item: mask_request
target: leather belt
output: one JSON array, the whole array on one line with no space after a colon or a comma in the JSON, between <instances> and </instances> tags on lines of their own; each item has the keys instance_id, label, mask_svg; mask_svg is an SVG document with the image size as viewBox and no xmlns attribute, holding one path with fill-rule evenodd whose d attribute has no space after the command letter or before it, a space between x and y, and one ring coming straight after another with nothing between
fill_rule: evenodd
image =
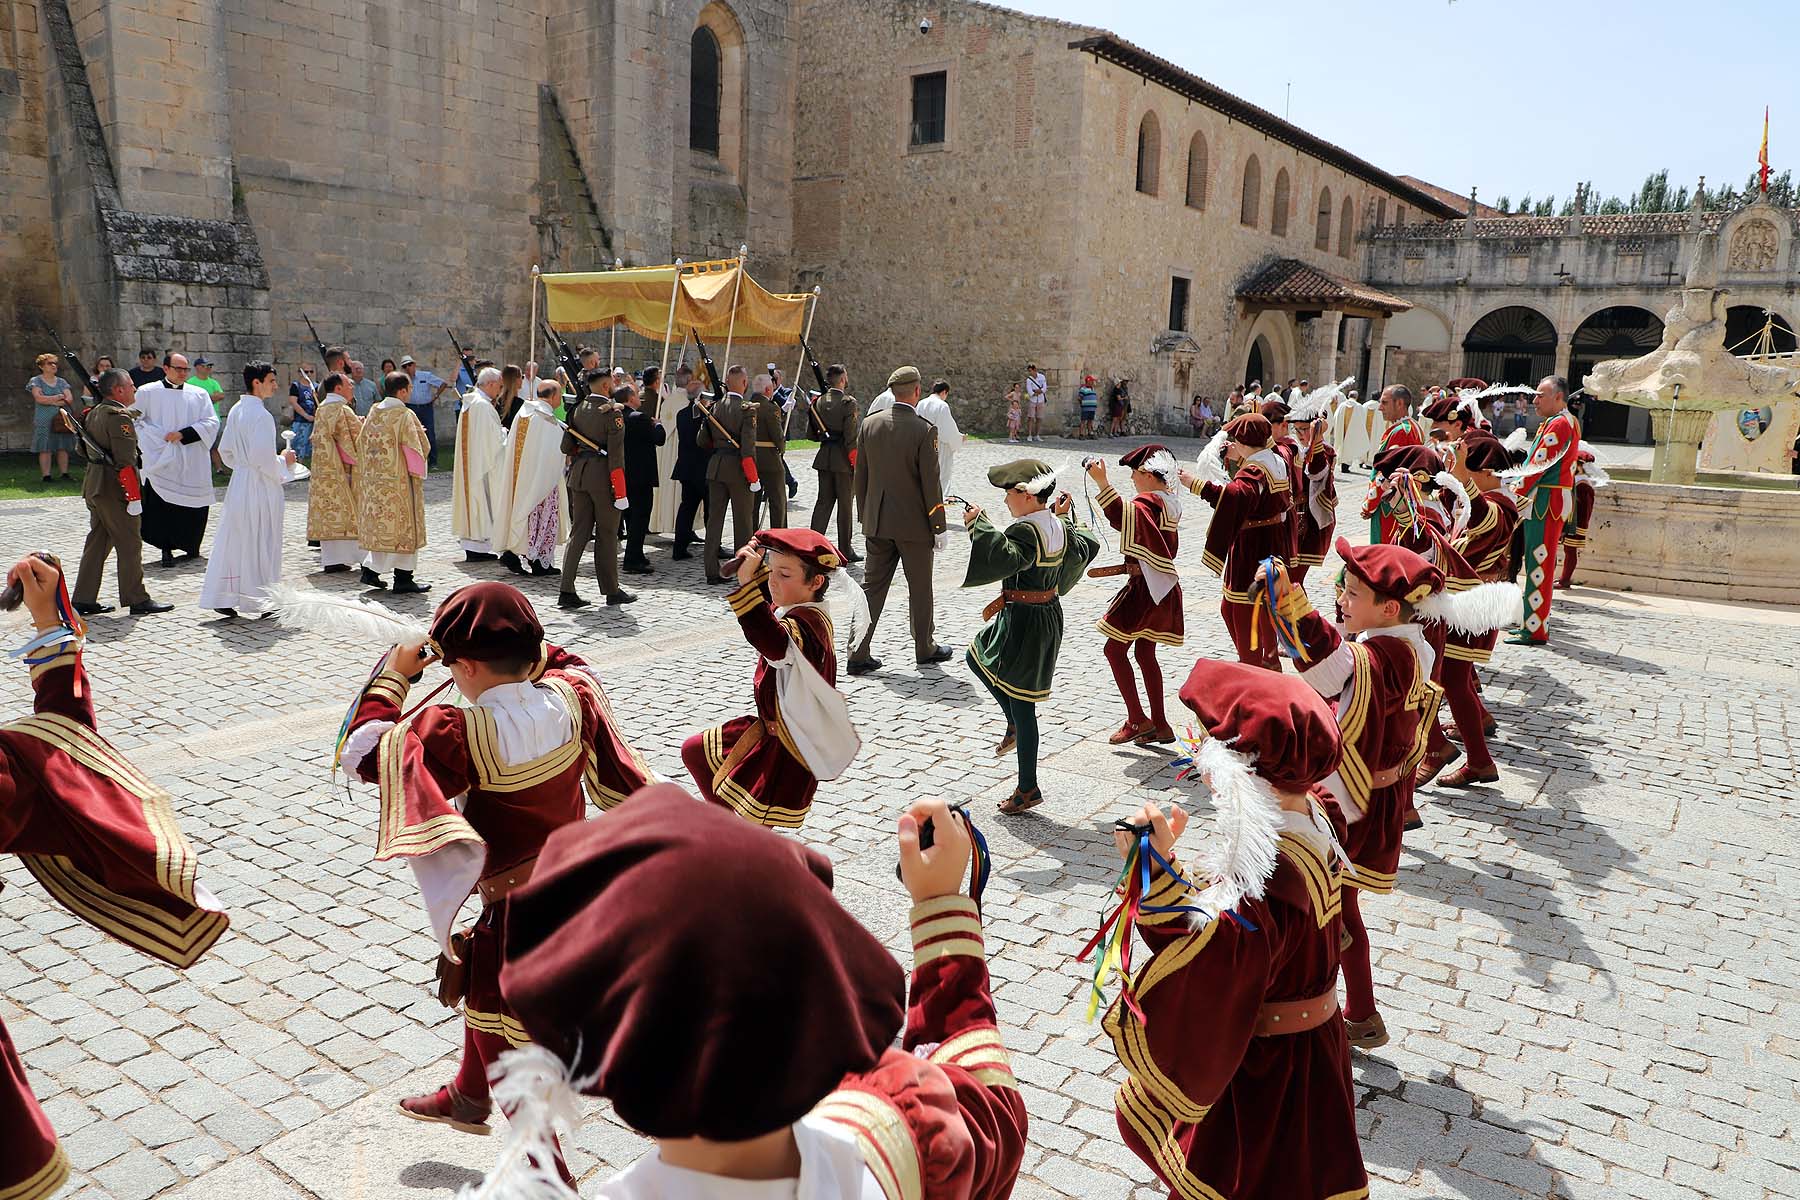
<instances>
[{"instance_id":1,"label":"leather belt","mask_svg":"<svg viewBox=\"0 0 1800 1200\"><path fill-rule=\"evenodd\" d=\"M1370 777L1370 784L1371 790L1381 789L1394 786L1407 773L1405 766L1396 766L1385 769L1372 771Z\"/></svg>"},{"instance_id":2,"label":"leather belt","mask_svg":"<svg viewBox=\"0 0 1800 1200\"><path fill-rule=\"evenodd\" d=\"M768 441L758 441L753 444L758 448L767 448L772 449L776 448L775 443Z\"/></svg>"},{"instance_id":3,"label":"leather belt","mask_svg":"<svg viewBox=\"0 0 1800 1200\"><path fill-rule=\"evenodd\" d=\"M1276 516L1256 519L1245 522L1241 528L1246 530L1285 525L1290 519L1286 513Z\"/></svg>"},{"instance_id":4,"label":"leather belt","mask_svg":"<svg viewBox=\"0 0 1800 1200\"><path fill-rule=\"evenodd\" d=\"M1003 589L999 596L989 603L983 610L983 620L990 619L1001 611L1008 604L1042 605L1057 600L1060 594L1056 589L1029 590L1011 589Z\"/></svg>"},{"instance_id":5,"label":"leather belt","mask_svg":"<svg viewBox=\"0 0 1800 1200\"><path fill-rule=\"evenodd\" d=\"M1339 1009L1335 986L1332 990L1310 999L1265 1003L1258 1009L1253 1036L1263 1037L1303 1033L1326 1024L1338 1015Z\"/></svg>"},{"instance_id":6,"label":"leather belt","mask_svg":"<svg viewBox=\"0 0 1800 1200\"><path fill-rule=\"evenodd\" d=\"M507 871L490 876L479 881L477 887L485 905L492 905L507 897L512 891L528 882L531 877L537 859L536 855Z\"/></svg>"}]
</instances>

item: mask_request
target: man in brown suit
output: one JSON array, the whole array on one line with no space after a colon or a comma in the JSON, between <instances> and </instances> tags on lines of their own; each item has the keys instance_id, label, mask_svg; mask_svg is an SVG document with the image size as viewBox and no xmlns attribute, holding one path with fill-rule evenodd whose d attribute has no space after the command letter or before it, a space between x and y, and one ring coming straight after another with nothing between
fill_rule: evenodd
<instances>
[{"instance_id":1,"label":"man in brown suit","mask_svg":"<svg viewBox=\"0 0 1800 1200\"><path fill-rule=\"evenodd\" d=\"M824 535L830 523L833 508L837 508L838 550L851 562L861 558L851 546L853 515L853 478L861 419L858 403L848 392L847 368L840 364L834 364L826 370L827 393L812 406L814 432L820 443L813 465L819 477L818 497L813 508L811 529Z\"/></svg>"},{"instance_id":2,"label":"man in brown suit","mask_svg":"<svg viewBox=\"0 0 1800 1200\"><path fill-rule=\"evenodd\" d=\"M914 411L922 389L919 370L905 365L892 373L887 384L895 399L892 406L862 421L854 474L854 487L867 550L864 587L870 612L869 627L847 663L849 674L866 674L882 665L869 654L873 638L897 564L905 570L916 660L920 665L948 661L952 649L935 642L932 582L933 556L946 537L945 496L939 477L935 426Z\"/></svg>"},{"instance_id":3,"label":"man in brown suit","mask_svg":"<svg viewBox=\"0 0 1800 1200\"><path fill-rule=\"evenodd\" d=\"M703 562L708 583L737 583L734 576L721 575L719 557L727 503L734 523L734 549L746 548L755 529L752 491L740 460L755 453L754 412L747 407L743 394L749 376L741 364L727 367L724 383L727 393L724 397L713 397L710 406L711 419L703 418L696 444L712 453L706 468L708 495ZM781 487L780 477L761 486ZM700 405L705 409L710 403L702 398Z\"/></svg>"},{"instance_id":4,"label":"man in brown suit","mask_svg":"<svg viewBox=\"0 0 1800 1200\"><path fill-rule=\"evenodd\" d=\"M558 607L568 610L588 605L575 589L580 561L591 537L594 544L596 574L608 606L633 602L637 596L622 589L619 582L619 506L627 500L624 466L625 407L605 397L611 374L595 369L583 376L591 391L588 399L567 411L567 428L560 444L563 454L572 456L567 475L572 532L563 559ZM552 379L539 384L546 404L553 403L560 388Z\"/></svg>"},{"instance_id":5,"label":"man in brown suit","mask_svg":"<svg viewBox=\"0 0 1800 1200\"><path fill-rule=\"evenodd\" d=\"M136 470L138 447L133 418L127 410L136 393L129 373L115 368L102 372L96 383L102 399L81 418L89 441L111 460L93 457L84 442L83 453L89 457L82 492L91 517L72 600L75 610L84 617L113 611L112 607L97 603L107 555L116 551L120 602L136 615L166 612L174 606L152 601L144 584L140 522L141 507Z\"/></svg>"}]
</instances>

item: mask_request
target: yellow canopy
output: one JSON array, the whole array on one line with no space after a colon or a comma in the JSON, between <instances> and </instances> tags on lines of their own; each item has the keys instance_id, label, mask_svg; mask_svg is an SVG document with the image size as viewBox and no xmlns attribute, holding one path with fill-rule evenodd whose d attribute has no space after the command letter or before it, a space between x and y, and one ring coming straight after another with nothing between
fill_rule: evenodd
<instances>
[{"instance_id":1,"label":"yellow canopy","mask_svg":"<svg viewBox=\"0 0 1800 1200\"><path fill-rule=\"evenodd\" d=\"M690 329L707 339L796 345L803 331L805 306L811 295L771 293L751 278L736 259L707 262L589 272L543 274L539 277L545 288L545 317L558 330L606 329L620 323L646 337L659 340L671 333L670 308L674 303L672 336L679 340Z\"/></svg>"}]
</instances>

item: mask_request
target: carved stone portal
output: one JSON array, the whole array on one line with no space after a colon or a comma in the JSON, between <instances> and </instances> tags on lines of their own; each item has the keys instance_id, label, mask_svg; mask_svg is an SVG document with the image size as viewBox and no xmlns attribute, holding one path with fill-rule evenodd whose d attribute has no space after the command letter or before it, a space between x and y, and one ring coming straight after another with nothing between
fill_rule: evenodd
<instances>
[{"instance_id":1,"label":"carved stone portal","mask_svg":"<svg viewBox=\"0 0 1800 1200\"><path fill-rule=\"evenodd\" d=\"M1732 271L1767 271L1775 268L1779 251L1779 235L1775 226L1767 220L1757 218L1746 221L1733 233L1729 248L1727 266Z\"/></svg>"}]
</instances>

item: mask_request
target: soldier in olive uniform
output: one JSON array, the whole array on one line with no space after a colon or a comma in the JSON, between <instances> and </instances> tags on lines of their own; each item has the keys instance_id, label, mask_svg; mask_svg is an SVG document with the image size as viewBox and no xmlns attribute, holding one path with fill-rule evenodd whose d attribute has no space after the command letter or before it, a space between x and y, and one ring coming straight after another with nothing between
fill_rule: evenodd
<instances>
[{"instance_id":1,"label":"soldier in olive uniform","mask_svg":"<svg viewBox=\"0 0 1800 1200\"><path fill-rule=\"evenodd\" d=\"M758 506L766 502L769 517L768 528L786 528L788 523L788 499L785 483L787 477L784 459L786 418L780 400L776 397L773 376L760 372L753 381L752 393L747 400L747 409L755 416L746 422L746 429L753 431L755 442L754 456L759 478L765 483L756 497Z\"/></svg>"},{"instance_id":2,"label":"soldier in olive uniform","mask_svg":"<svg viewBox=\"0 0 1800 1200\"><path fill-rule=\"evenodd\" d=\"M116 552L120 602L136 616L169 611L173 606L152 601L144 584L140 519L142 508L137 475L138 447L132 414L126 410L136 391L126 371L110 369L100 374L96 383L102 399L81 418L88 438L106 457L97 459L84 443L82 452L89 457L82 494L91 516L72 601L77 612L84 616L114 611L97 601L108 554Z\"/></svg>"},{"instance_id":3,"label":"soldier in olive uniform","mask_svg":"<svg viewBox=\"0 0 1800 1200\"><path fill-rule=\"evenodd\" d=\"M707 467L708 492L706 530L703 559L708 583L736 583L735 578L720 574L720 543L728 503L734 526L734 550L747 546L755 528L752 490L741 459L754 453L755 417L742 395L749 376L740 364L727 368L724 384L727 394L710 406L711 417L699 428L698 445L712 452ZM780 487L780 475L764 486Z\"/></svg>"},{"instance_id":4,"label":"soldier in olive uniform","mask_svg":"<svg viewBox=\"0 0 1800 1200\"><path fill-rule=\"evenodd\" d=\"M854 472L854 485L868 559L863 585L871 616L861 642L852 652L846 667L851 675L866 674L882 665L870 652L875 631L897 566L905 571L916 662L922 665L945 662L953 655L950 648L935 642L932 574L934 551L943 548L946 534L945 494L939 478L936 427L914 410L921 393L921 375L914 366L896 369L887 382L894 399L893 406L871 415L861 426L859 451Z\"/></svg>"},{"instance_id":5,"label":"soldier in olive uniform","mask_svg":"<svg viewBox=\"0 0 1800 1200\"><path fill-rule=\"evenodd\" d=\"M826 372L827 392L812 408L812 428L820 444L813 463L819 479L817 500L814 506L811 527L816 532L825 534L835 506L837 512L837 546L848 560L857 562L861 557L851 547L853 518L853 477L861 418L858 401L847 393L848 383L846 367L834 363Z\"/></svg>"},{"instance_id":6,"label":"soldier in olive uniform","mask_svg":"<svg viewBox=\"0 0 1800 1200\"><path fill-rule=\"evenodd\" d=\"M637 596L622 589L619 582L619 512L627 500L624 464L624 405L605 396L611 373L596 369L583 376L591 391L589 398L569 410L561 450L572 457L567 479L572 529L562 565L559 608L581 608L588 604L576 591L576 578L581 558L591 537L594 543L596 575L609 606L633 602Z\"/></svg>"}]
</instances>

